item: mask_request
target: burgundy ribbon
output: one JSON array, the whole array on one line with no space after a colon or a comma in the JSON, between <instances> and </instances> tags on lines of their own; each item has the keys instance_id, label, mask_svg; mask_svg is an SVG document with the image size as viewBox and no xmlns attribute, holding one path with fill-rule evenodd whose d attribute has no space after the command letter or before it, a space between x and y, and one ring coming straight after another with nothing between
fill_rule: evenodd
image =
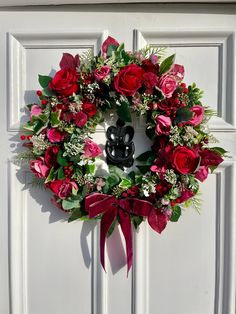
<instances>
[{"instance_id":1,"label":"burgundy ribbon","mask_svg":"<svg viewBox=\"0 0 236 314\"><path fill-rule=\"evenodd\" d=\"M133 249L132 244L132 231L130 214L138 215L139 216L148 217L148 221L151 227L156 231L160 233L165 227L167 223L167 219L165 215L161 213L158 213L153 204L147 201L135 198L118 199L111 195L104 194L98 193L94 193L89 195L85 197L85 209L88 213L90 218L93 218L103 213L101 220L100 237L100 255L101 263L105 271L105 262L104 253L106 236L108 231L116 217L119 217L119 220L121 227L122 232L124 236L126 245L127 267L127 274L132 266Z\"/></svg>"}]
</instances>

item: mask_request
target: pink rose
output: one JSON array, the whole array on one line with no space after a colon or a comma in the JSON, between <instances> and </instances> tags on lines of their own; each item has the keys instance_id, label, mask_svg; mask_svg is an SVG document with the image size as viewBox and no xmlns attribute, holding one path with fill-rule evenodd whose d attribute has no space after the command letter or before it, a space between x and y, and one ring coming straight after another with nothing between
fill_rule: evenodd
<instances>
[{"instance_id":1,"label":"pink rose","mask_svg":"<svg viewBox=\"0 0 236 314\"><path fill-rule=\"evenodd\" d=\"M106 58L107 51L109 46L112 45L118 47L119 45L119 44L115 39L110 36L108 36L106 40L103 42L101 51L102 56Z\"/></svg>"},{"instance_id":2,"label":"pink rose","mask_svg":"<svg viewBox=\"0 0 236 314\"><path fill-rule=\"evenodd\" d=\"M187 124L191 124L189 125L195 126L199 125L202 121L204 116L204 109L203 107L199 105L196 105L189 109L189 110L193 112L193 116L190 120L185 123Z\"/></svg>"},{"instance_id":3,"label":"pink rose","mask_svg":"<svg viewBox=\"0 0 236 314\"><path fill-rule=\"evenodd\" d=\"M30 118L31 120L33 116L37 116L41 114L42 113L42 109L41 107L37 105L33 105L31 108L30 114Z\"/></svg>"},{"instance_id":4,"label":"pink rose","mask_svg":"<svg viewBox=\"0 0 236 314\"><path fill-rule=\"evenodd\" d=\"M160 135L168 135L170 133L171 125L171 120L170 118L163 115L158 115L156 119L156 133Z\"/></svg>"},{"instance_id":5,"label":"pink rose","mask_svg":"<svg viewBox=\"0 0 236 314\"><path fill-rule=\"evenodd\" d=\"M159 80L158 86L166 98L170 98L175 90L177 85L175 79L172 77L168 75L163 75Z\"/></svg>"},{"instance_id":6,"label":"pink rose","mask_svg":"<svg viewBox=\"0 0 236 314\"><path fill-rule=\"evenodd\" d=\"M84 112L80 111L81 112L76 113L75 118L75 122L76 126L80 127L81 129L87 122L88 118L86 114Z\"/></svg>"},{"instance_id":7,"label":"pink rose","mask_svg":"<svg viewBox=\"0 0 236 314\"><path fill-rule=\"evenodd\" d=\"M64 199L68 197L72 192L72 187L76 188L74 189L78 189L78 188L75 182L70 180L69 178L65 178L67 179L59 180L55 180L48 183L48 185L51 190L55 195L61 199Z\"/></svg>"},{"instance_id":8,"label":"pink rose","mask_svg":"<svg viewBox=\"0 0 236 314\"><path fill-rule=\"evenodd\" d=\"M45 161L43 157L39 157L35 160L31 160L30 164L30 168L33 173L39 178L46 178L48 176L50 168L45 164Z\"/></svg>"},{"instance_id":9,"label":"pink rose","mask_svg":"<svg viewBox=\"0 0 236 314\"><path fill-rule=\"evenodd\" d=\"M206 180L208 176L208 167L204 166L200 166L198 170L195 174L195 178L202 182Z\"/></svg>"},{"instance_id":10,"label":"pink rose","mask_svg":"<svg viewBox=\"0 0 236 314\"><path fill-rule=\"evenodd\" d=\"M102 154L102 150L101 149L96 143L89 139L86 139L85 141L84 150L83 148L84 152L83 157L88 158L93 158L97 156Z\"/></svg>"},{"instance_id":11,"label":"pink rose","mask_svg":"<svg viewBox=\"0 0 236 314\"><path fill-rule=\"evenodd\" d=\"M145 93L149 94L153 94L153 89L156 85L157 87L158 81L158 77L152 72L147 72L143 74L143 82L146 88Z\"/></svg>"},{"instance_id":12,"label":"pink rose","mask_svg":"<svg viewBox=\"0 0 236 314\"><path fill-rule=\"evenodd\" d=\"M176 81L179 82L183 80L185 71L184 70L184 66L178 64L174 64L172 68L169 73L169 74L173 76Z\"/></svg>"},{"instance_id":13,"label":"pink rose","mask_svg":"<svg viewBox=\"0 0 236 314\"><path fill-rule=\"evenodd\" d=\"M99 81L101 81L106 77L107 77L110 72L110 67L108 66L103 66L99 69L95 69L94 74L95 79Z\"/></svg>"},{"instance_id":14,"label":"pink rose","mask_svg":"<svg viewBox=\"0 0 236 314\"><path fill-rule=\"evenodd\" d=\"M55 128L50 128L52 129L48 129L47 134L47 138L48 136L49 141L53 143L60 142L65 138L65 133L62 132Z\"/></svg>"}]
</instances>

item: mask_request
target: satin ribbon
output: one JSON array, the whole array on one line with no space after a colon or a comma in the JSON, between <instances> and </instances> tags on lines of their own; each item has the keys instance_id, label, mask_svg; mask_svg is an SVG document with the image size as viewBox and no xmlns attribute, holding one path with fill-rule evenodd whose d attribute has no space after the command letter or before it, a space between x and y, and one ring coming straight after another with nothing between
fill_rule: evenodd
<instances>
[{"instance_id":1,"label":"satin ribbon","mask_svg":"<svg viewBox=\"0 0 236 314\"><path fill-rule=\"evenodd\" d=\"M103 194L99 193L95 193L88 195L85 199L85 210L88 212L89 218L93 218L103 213L101 220L100 237L100 257L101 263L105 271L105 260L104 255L106 235L115 219L119 217L120 226L125 239L126 246L127 268L127 275L132 265L133 250L132 241L132 233L131 220L130 215L132 214L145 217L148 217L148 221L150 225L153 229L159 233L164 229L167 223L167 217L161 213L157 213L157 211L153 204L147 201L135 198L118 199L111 195Z\"/></svg>"}]
</instances>

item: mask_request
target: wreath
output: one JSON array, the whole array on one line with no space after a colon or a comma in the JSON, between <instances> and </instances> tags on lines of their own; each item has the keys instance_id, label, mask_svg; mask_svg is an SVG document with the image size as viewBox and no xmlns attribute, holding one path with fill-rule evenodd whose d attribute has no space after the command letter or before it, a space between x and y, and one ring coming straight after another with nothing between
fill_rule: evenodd
<instances>
[{"instance_id":1,"label":"wreath","mask_svg":"<svg viewBox=\"0 0 236 314\"><path fill-rule=\"evenodd\" d=\"M159 233L163 231L169 221L177 222L183 209L192 206L198 209L199 203L198 195L199 183L207 178L209 171L213 171L223 160L226 150L210 145L216 141L207 129L207 122L214 112L200 102L202 91L193 84L187 87L184 81L184 66L174 63L175 55L164 58L165 52L163 48L146 47L135 53L126 51L123 44L119 44L114 38L109 37L103 42L100 54L94 57L89 53L74 56L65 52L60 62L60 70L52 77L39 74L39 83L43 89L37 91L38 103L26 105L31 115L29 121L23 125L23 132L20 137L26 150L19 153L17 159L28 163L33 176L54 194L52 201L58 208L69 213L69 221L97 219L101 221L100 247L101 264L105 270L104 254L105 240L113 231L116 224L120 224L126 243L127 262L128 272L132 264L132 225L136 229L146 219L152 229ZM146 117L146 135L152 142L150 149L134 159L135 146L133 142L134 130L130 124L135 115ZM91 134L95 132L97 125L103 121L105 111L117 115L116 126L110 126L106 131L107 140L104 151L92 138ZM130 166L136 170L129 171Z\"/></svg>"}]
</instances>

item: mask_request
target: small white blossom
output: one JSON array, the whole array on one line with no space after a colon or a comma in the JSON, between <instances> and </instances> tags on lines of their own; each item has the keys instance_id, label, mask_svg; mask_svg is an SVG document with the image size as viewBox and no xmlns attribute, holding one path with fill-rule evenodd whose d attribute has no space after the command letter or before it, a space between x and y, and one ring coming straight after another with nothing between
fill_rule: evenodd
<instances>
[{"instance_id":1,"label":"small white blossom","mask_svg":"<svg viewBox=\"0 0 236 314\"><path fill-rule=\"evenodd\" d=\"M49 145L49 144L48 140L45 139L45 135L43 134L39 134L41 135L33 135L31 139L31 141L33 145L33 152L37 154L39 154L45 151Z\"/></svg>"}]
</instances>

